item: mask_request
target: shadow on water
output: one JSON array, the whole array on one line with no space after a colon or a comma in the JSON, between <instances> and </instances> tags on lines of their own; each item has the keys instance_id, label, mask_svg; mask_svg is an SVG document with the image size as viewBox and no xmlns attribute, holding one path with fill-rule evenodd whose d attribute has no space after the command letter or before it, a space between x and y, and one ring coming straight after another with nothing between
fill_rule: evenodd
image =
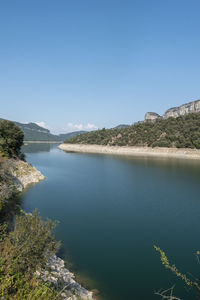
<instances>
[{"instance_id":1,"label":"shadow on water","mask_svg":"<svg viewBox=\"0 0 200 300\"><path fill-rule=\"evenodd\" d=\"M50 152L51 149L56 147L60 144L54 143L26 143L22 148L22 152L25 153L29 153L46 152Z\"/></svg>"},{"instance_id":2,"label":"shadow on water","mask_svg":"<svg viewBox=\"0 0 200 300\"><path fill-rule=\"evenodd\" d=\"M121 155L101 154L97 154L77 153L67 152L75 155L80 156L81 155L86 157L89 158L93 157L97 159L102 159L107 160L118 161L131 167L133 164L137 166L148 168L152 168L152 169L156 168L171 172L174 170L176 172L180 175L182 173L183 176L188 174L188 177L191 177L193 175L195 179L199 180L200 178L200 160L196 159L170 158L162 157L136 156Z\"/></svg>"}]
</instances>

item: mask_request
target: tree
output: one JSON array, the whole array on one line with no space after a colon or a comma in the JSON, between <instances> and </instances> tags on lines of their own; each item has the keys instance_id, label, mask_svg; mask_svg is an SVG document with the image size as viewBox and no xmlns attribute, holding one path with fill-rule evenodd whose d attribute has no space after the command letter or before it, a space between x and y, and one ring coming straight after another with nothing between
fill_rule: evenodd
<instances>
[{"instance_id":1,"label":"tree","mask_svg":"<svg viewBox=\"0 0 200 300\"><path fill-rule=\"evenodd\" d=\"M4 120L0 120L0 151L3 152L4 155L10 157L17 157L20 155L20 151L21 147L23 144L24 134L22 130L12 122L10 121Z\"/></svg>"}]
</instances>

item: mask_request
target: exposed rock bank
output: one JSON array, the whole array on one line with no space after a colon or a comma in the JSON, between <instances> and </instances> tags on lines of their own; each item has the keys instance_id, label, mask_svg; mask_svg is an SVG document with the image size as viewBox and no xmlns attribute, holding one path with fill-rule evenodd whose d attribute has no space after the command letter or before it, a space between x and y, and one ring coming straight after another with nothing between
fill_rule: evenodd
<instances>
[{"instance_id":1,"label":"exposed rock bank","mask_svg":"<svg viewBox=\"0 0 200 300\"><path fill-rule=\"evenodd\" d=\"M158 114L154 112L147 112L145 115L145 120L148 121L153 121L160 118L162 117Z\"/></svg>"},{"instance_id":2,"label":"exposed rock bank","mask_svg":"<svg viewBox=\"0 0 200 300\"><path fill-rule=\"evenodd\" d=\"M5 204L12 196L15 192L16 190L21 191L29 185L35 183L39 182L45 178L41 173L28 163L18 159L7 159L0 162L0 199L1 205Z\"/></svg>"},{"instance_id":3,"label":"exposed rock bank","mask_svg":"<svg viewBox=\"0 0 200 300\"><path fill-rule=\"evenodd\" d=\"M58 146L60 147L59 148L65 151L71 152L92 153L109 154L116 155L139 156L143 156L143 157L147 156L152 157L174 158L189 159L200 159L200 150L195 149L181 148L182 149L175 148L171 148L157 147L153 148L147 147L140 147L118 146L109 146L81 144L62 144Z\"/></svg>"},{"instance_id":4,"label":"exposed rock bank","mask_svg":"<svg viewBox=\"0 0 200 300\"><path fill-rule=\"evenodd\" d=\"M85 300L90 300L94 299L93 297L93 293L89 291L84 288L78 283L75 280L75 275L65 268L65 265L63 260L56 256L52 256L54 257L51 257L48 264L47 263L48 270L39 272L37 270L36 275L40 278L41 278L43 282L48 283L52 285L57 289L61 291L61 295L62 299L69 300L76 300L80 299Z\"/></svg>"},{"instance_id":5,"label":"exposed rock bank","mask_svg":"<svg viewBox=\"0 0 200 300\"><path fill-rule=\"evenodd\" d=\"M2 177L4 177L5 181L5 185L9 186L13 186L17 188L17 190L21 191L29 185L35 183L37 183L45 178L38 170L28 163L18 159L10 159L6 160L0 164L0 173Z\"/></svg>"}]
</instances>

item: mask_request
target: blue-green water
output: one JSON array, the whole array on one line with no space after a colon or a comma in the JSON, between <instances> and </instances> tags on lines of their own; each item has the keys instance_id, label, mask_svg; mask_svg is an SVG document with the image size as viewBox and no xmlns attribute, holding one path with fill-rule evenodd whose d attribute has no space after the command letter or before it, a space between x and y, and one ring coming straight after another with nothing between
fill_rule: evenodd
<instances>
[{"instance_id":1,"label":"blue-green water","mask_svg":"<svg viewBox=\"0 0 200 300\"><path fill-rule=\"evenodd\" d=\"M167 289L176 283L175 294L183 299L194 299L184 287L181 281L163 267L157 254L153 248L154 243L164 249L171 261L175 262L180 271L190 272L195 276L199 276L200 268L193 253L200 248L199 238L200 230L200 162L192 161L121 157L105 155L97 155L66 153L58 149L56 145L41 144L24 147L27 154L27 159L46 176L46 180L29 188L23 195L24 207L28 212L37 207L42 216L51 218L60 222L56 232L56 238L62 240L61 256L72 263L71 267L90 289L98 289L102 299L111 300L142 299L146 300L161 299L153 293L161 288Z\"/></svg>"}]
</instances>

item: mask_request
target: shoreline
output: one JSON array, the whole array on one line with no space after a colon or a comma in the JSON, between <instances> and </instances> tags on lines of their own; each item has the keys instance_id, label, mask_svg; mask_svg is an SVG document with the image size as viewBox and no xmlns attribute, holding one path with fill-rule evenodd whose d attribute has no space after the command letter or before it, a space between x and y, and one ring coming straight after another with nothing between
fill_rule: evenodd
<instances>
[{"instance_id":1,"label":"shoreline","mask_svg":"<svg viewBox=\"0 0 200 300\"><path fill-rule=\"evenodd\" d=\"M78 144L65 144L63 143L58 146L60 149L68 152L87 153L105 154L118 155L146 157L151 157L170 158L191 159L195 159L200 160L200 150L196 149L182 148L165 148L157 147L153 148L149 147L140 147L118 146L106 146L100 145Z\"/></svg>"},{"instance_id":2,"label":"shoreline","mask_svg":"<svg viewBox=\"0 0 200 300\"><path fill-rule=\"evenodd\" d=\"M54 286L54 288L63 292L60 295L61 299L66 300L76 300L80 299L85 300L93 300L95 299L92 291L90 291L83 287L76 279L76 278L75 274L65 267L65 261L56 255L53 255L49 260L47 264L47 270L43 270L37 271L36 272L37 277L41 279L44 283L49 283L49 284Z\"/></svg>"},{"instance_id":3,"label":"shoreline","mask_svg":"<svg viewBox=\"0 0 200 300\"><path fill-rule=\"evenodd\" d=\"M77 281L75 274L68 270L65 266L65 261L56 255L50 257L48 264L47 265L47 269L41 270L36 272L37 277L44 283L48 283L56 289L60 294L61 299L66 300L76 300L80 299L87 300L95 300L93 292L88 290ZM45 179L45 177L42 173L29 163L25 161L12 159L7 159L0 164L0 175L4 177L6 180L0 183L0 201L3 197L4 202L9 200L13 195L15 187L20 193L24 190L29 188L32 184L36 184Z\"/></svg>"}]
</instances>

